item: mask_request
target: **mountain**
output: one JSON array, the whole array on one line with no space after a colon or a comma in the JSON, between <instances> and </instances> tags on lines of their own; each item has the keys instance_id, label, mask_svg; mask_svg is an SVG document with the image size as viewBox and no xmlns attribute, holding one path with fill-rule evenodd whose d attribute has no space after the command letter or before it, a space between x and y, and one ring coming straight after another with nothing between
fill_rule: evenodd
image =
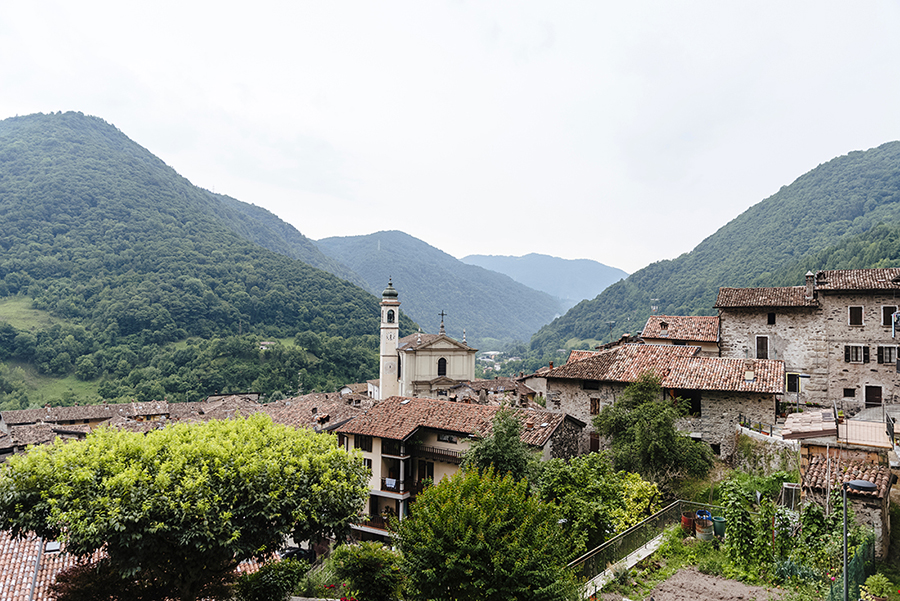
<instances>
[{"instance_id":1,"label":"mountain","mask_svg":"<svg viewBox=\"0 0 900 601\"><path fill-rule=\"evenodd\" d=\"M695 249L675 259L654 263L606 289L594 299L581 302L561 317L541 329L531 340L532 349L537 355L579 340L597 340L641 330L650 312L651 304L659 306L659 313L677 315L712 314L718 288L724 286L800 285L804 271L850 265L858 268L900 265L900 257L890 243L884 240L900 221L900 142L890 142L866 151L855 151L820 165L741 214L698 245ZM873 257L870 251L876 248L890 249L893 254ZM616 322L611 331L606 324L610 321Z\"/></svg>"},{"instance_id":2,"label":"mountain","mask_svg":"<svg viewBox=\"0 0 900 601\"><path fill-rule=\"evenodd\" d=\"M468 265L414 237L399 231L384 231L364 236L335 237L319 240L317 244L325 254L348 266L365 279L371 292L380 294L390 277L399 293L403 308L411 318L433 333L438 330L441 311L448 313L445 323L448 334L459 339L465 328L470 344L482 344L476 340L493 339L499 341L527 340L534 332L561 312L558 302L548 294L531 289L507 276L472 265Z\"/></svg>"},{"instance_id":3,"label":"mountain","mask_svg":"<svg viewBox=\"0 0 900 601\"><path fill-rule=\"evenodd\" d=\"M317 264L343 270L294 230L254 207L197 188L113 126L100 119L72 112L20 117L0 121L0 305L25 297L33 300L30 309L52 317L56 325L22 331L9 323L0 327L0 359L30 364L41 374L104 382L103 398L186 398L224 390L286 391L374 377L377 372L378 299L357 286L292 257L302 255ZM296 337L293 346L260 356L258 337L285 339ZM404 315L400 326L409 334L416 326ZM170 345L193 338L187 349ZM279 248L276 254L249 239Z\"/></svg>"},{"instance_id":4,"label":"mountain","mask_svg":"<svg viewBox=\"0 0 900 601\"><path fill-rule=\"evenodd\" d=\"M460 259L465 263L507 275L518 282L536 290L543 291L559 300L562 307L566 311L582 300L593 298L610 285L628 276L623 270L607 266L596 261L584 259L570 260L540 254L532 253L521 257L496 255L470 255Z\"/></svg>"}]
</instances>

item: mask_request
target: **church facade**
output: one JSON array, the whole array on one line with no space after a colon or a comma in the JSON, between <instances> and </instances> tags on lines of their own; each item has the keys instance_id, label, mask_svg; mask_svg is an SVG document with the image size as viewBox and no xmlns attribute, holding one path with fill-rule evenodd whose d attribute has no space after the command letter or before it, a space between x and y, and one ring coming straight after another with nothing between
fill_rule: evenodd
<instances>
[{"instance_id":1,"label":"church facade","mask_svg":"<svg viewBox=\"0 0 900 601\"><path fill-rule=\"evenodd\" d=\"M450 389L463 381L474 380L475 356L478 350L468 346L465 341L459 342L446 335L442 316L439 334L416 333L399 339L399 295L390 282L383 293L381 304L379 400L395 396L438 398L447 398Z\"/></svg>"}]
</instances>

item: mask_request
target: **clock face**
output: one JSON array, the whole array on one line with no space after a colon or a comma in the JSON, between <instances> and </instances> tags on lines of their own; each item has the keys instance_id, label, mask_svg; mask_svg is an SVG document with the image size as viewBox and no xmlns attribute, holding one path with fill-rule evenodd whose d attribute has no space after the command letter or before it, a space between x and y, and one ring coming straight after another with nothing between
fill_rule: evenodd
<instances>
[{"instance_id":1,"label":"clock face","mask_svg":"<svg viewBox=\"0 0 900 601\"><path fill-rule=\"evenodd\" d=\"M388 333L386 337L389 340L394 340L395 336L395 334L393 333Z\"/></svg>"}]
</instances>

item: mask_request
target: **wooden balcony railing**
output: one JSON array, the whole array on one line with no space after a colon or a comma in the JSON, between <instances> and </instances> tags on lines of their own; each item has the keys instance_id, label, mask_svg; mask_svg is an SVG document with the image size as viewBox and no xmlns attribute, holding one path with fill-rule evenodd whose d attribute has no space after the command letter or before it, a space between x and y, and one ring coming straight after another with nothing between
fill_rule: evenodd
<instances>
[{"instance_id":1,"label":"wooden balcony railing","mask_svg":"<svg viewBox=\"0 0 900 601\"><path fill-rule=\"evenodd\" d=\"M414 485L414 479L407 479L403 481L398 479L382 478L381 481L381 490L384 491L399 493L404 492L412 492Z\"/></svg>"},{"instance_id":2,"label":"wooden balcony railing","mask_svg":"<svg viewBox=\"0 0 900 601\"><path fill-rule=\"evenodd\" d=\"M426 446L421 446L412 448L412 455L421 458L448 463L452 463L457 465L461 464L463 453L458 451Z\"/></svg>"}]
</instances>

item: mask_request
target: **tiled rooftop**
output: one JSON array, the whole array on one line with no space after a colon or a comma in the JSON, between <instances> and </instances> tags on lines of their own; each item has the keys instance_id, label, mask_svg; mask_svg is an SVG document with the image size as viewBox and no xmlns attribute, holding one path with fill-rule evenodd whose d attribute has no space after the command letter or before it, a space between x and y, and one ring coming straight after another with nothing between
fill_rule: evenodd
<instances>
[{"instance_id":1,"label":"tiled rooftop","mask_svg":"<svg viewBox=\"0 0 900 601\"><path fill-rule=\"evenodd\" d=\"M455 340L443 334L436 334L417 333L401 338L398 342L398 350L406 351L415 350L429 345L443 338L466 349L475 350L470 348L463 342Z\"/></svg>"},{"instance_id":2,"label":"tiled rooftop","mask_svg":"<svg viewBox=\"0 0 900 601\"><path fill-rule=\"evenodd\" d=\"M805 286L798 286L794 287L772 288L720 288L715 306L717 308L769 307L773 308L784 307L814 307L819 306L815 298L806 298L807 290Z\"/></svg>"},{"instance_id":3,"label":"tiled rooftop","mask_svg":"<svg viewBox=\"0 0 900 601\"><path fill-rule=\"evenodd\" d=\"M848 495L853 495L883 499L889 494L892 477L889 466L857 461L843 461L833 457L829 465L825 457L819 456L813 456L803 476L802 483L803 488L818 491L824 491L828 490L829 472L830 468L831 488L840 490L842 483L854 480L866 480L875 484L877 488L871 492L848 490Z\"/></svg>"},{"instance_id":4,"label":"tiled rooftop","mask_svg":"<svg viewBox=\"0 0 900 601\"><path fill-rule=\"evenodd\" d=\"M644 373L650 371L659 377L664 388L770 393L783 393L784 379L784 365L782 361L735 359L698 356L699 347L665 345L624 345L554 369L547 374L548 378L606 381L631 383Z\"/></svg>"},{"instance_id":5,"label":"tiled rooftop","mask_svg":"<svg viewBox=\"0 0 900 601\"><path fill-rule=\"evenodd\" d=\"M368 435L397 440L406 440L420 428L427 428L465 434L488 435L492 429L492 418L500 408L496 406L471 404L422 398L391 397L380 402L363 415L336 429L338 433ZM529 445L543 446L565 418L565 414L527 409L512 409L520 420L533 422L534 428L530 430L523 429L521 439Z\"/></svg>"},{"instance_id":6,"label":"tiled rooftop","mask_svg":"<svg viewBox=\"0 0 900 601\"><path fill-rule=\"evenodd\" d=\"M815 276L815 290L820 291L863 291L886 290L900 290L900 268L885 268L883 269L829 270L817 272Z\"/></svg>"},{"instance_id":7,"label":"tiled rooftop","mask_svg":"<svg viewBox=\"0 0 900 601\"><path fill-rule=\"evenodd\" d=\"M715 316L670 316L654 315L649 318L641 335L643 338L679 340L697 342L717 342L719 337L719 318Z\"/></svg>"}]
</instances>

